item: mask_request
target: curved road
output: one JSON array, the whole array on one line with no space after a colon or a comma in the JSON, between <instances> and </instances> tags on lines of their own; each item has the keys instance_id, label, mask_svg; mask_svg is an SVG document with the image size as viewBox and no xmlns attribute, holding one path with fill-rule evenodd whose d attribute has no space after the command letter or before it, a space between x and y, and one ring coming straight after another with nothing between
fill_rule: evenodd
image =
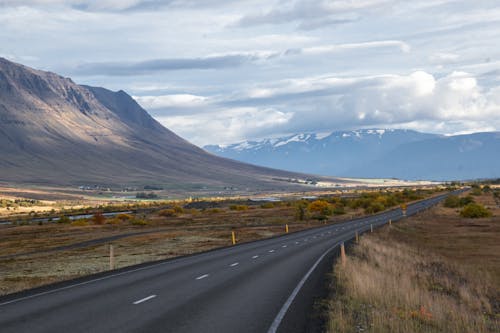
<instances>
[{"instance_id":1,"label":"curved road","mask_svg":"<svg viewBox=\"0 0 500 333\"><path fill-rule=\"evenodd\" d=\"M353 238L356 231L363 232L388 223L389 219L395 221L403 217L400 208L380 214L334 225L322 227L199 254L90 277L0 298L0 332L228 332L301 332L307 329L308 315L314 292L326 268L331 269L327 259L333 257L339 244ZM408 215L412 215L437 203L447 195L441 196L408 205Z\"/></svg>"}]
</instances>

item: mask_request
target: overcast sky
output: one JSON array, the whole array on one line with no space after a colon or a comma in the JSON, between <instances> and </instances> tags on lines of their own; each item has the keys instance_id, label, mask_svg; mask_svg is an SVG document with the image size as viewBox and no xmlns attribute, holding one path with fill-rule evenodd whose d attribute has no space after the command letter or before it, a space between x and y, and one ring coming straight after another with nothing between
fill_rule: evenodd
<instances>
[{"instance_id":1,"label":"overcast sky","mask_svg":"<svg viewBox=\"0 0 500 333\"><path fill-rule=\"evenodd\" d=\"M0 0L0 56L37 68L52 71L72 78L75 82L126 91L164 125L196 144L226 143L298 132L327 132L335 130L362 128L406 128L445 134L500 130L500 2L475 0L455 1L429 0L425 1L365 0L237 0Z\"/></svg>"}]
</instances>

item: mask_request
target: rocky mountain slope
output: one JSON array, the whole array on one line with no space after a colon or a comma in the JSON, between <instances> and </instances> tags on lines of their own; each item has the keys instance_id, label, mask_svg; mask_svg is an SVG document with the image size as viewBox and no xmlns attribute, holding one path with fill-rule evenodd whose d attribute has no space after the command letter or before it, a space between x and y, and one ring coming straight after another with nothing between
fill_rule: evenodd
<instances>
[{"instance_id":1,"label":"rocky mountain slope","mask_svg":"<svg viewBox=\"0 0 500 333\"><path fill-rule=\"evenodd\" d=\"M98 184L118 185L159 184L167 186L193 188L209 185L218 186L243 186L255 188L273 188L284 185L275 178L301 177L295 173L273 170L241 163L212 155L184 140L157 122L128 95L122 91L114 92L101 88L76 85L72 80L53 73L36 70L0 58L0 182L67 185Z\"/></svg>"}]
</instances>

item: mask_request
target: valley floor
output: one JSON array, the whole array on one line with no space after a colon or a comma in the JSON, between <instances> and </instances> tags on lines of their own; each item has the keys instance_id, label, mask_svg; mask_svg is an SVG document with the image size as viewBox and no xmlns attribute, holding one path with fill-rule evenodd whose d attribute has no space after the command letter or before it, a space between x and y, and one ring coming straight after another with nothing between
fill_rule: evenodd
<instances>
[{"instance_id":1,"label":"valley floor","mask_svg":"<svg viewBox=\"0 0 500 333\"><path fill-rule=\"evenodd\" d=\"M446 208L441 205L423 213L362 237L358 246L354 244L344 266L340 261L335 264L331 286L332 294L327 303L327 332L500 332L500 206L491 193L473 197L478 202L483 204L493 212L493 217L476 219L461 218L457 209Z\"/></svg>"}]
</instances>

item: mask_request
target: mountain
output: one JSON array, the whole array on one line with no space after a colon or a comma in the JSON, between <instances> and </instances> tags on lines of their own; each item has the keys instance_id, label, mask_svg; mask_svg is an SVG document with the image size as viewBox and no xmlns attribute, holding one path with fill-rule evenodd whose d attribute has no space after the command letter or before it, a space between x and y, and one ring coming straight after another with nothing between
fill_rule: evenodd
<instances>
[{"instance_id":1,"label":"mountain","mask_svg":"<svg viewBox=\"0 0 500 333\"><path fill-rule=\"evenodd\" d=\"M350 177L446 180L500 177L500 133L482 133L449 137L406 130L363 129L352 131L341 131L325 134L298 134L280 138L266 139L258 141L247 141L224 146L206 146L205 149L221 156L266 166L309 173Z\"/></svg>"},{"instance_id":2,"label":"mountain","mask_svg":"<svg viewBox=\"0 0 500 333\"><path fill-rule=\"evenodd\" d=\"M250 163L291 170L308 170L309 173L347 176L353 167L359 165L366 166L367 162L371 161L403 144L438 137L432 134L425 134L408 130L387 130L367 129L369 130L341 131L324 134L310 134L305 133L292 135L280 138L266 139L258 141L246 141L226 146L204 146L205 149L218 155Z\"/></svg>"},{"instance_id":3,"label":"mountain","mask_svg":"<svg viewBox=\"0 0 500 333\"><path fill-rule=\"evenodd\" d=\"M242 186L265 189L285 185L276 178L301 178L306 176L293 173L254 166L215 156L189 143L158 123L128 95L122 91L114 92L101 88L77 85L71 79L62 77L56 74L37 70L0 58L0 182L63 185L83 185L87 184L122 185L156 184L168 187L197 188L207 186Z\"/></svg>"}]
</instances>

